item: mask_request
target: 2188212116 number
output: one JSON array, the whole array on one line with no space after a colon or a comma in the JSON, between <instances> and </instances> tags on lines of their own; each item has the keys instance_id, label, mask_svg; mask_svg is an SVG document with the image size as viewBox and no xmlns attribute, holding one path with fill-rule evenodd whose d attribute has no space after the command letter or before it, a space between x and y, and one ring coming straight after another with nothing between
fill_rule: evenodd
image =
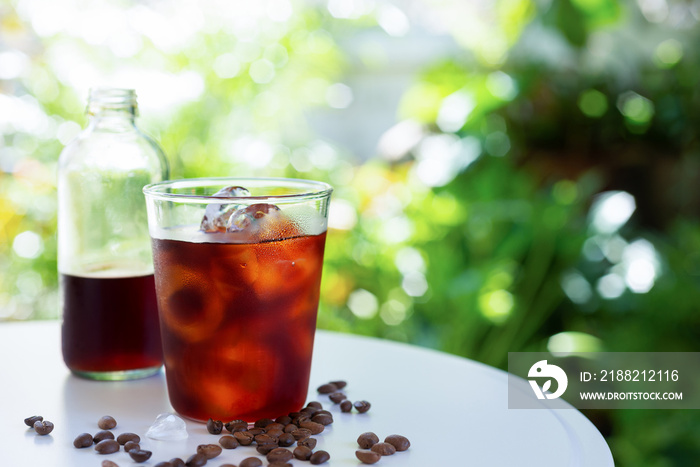
<instances>
[{"instance_id":1,"label":"2188212116 number","mask_svg":"<svg viewBox=\"0 0 700 467\"><path fill-rule=\"evenodd\" d=\"M624 381L628 382L633 381L637 381L652 382L657 381L661 382L666 381L678 381L678 370L618 370L601 370L600 381L605 382Z\"/></svg>"}]
</instances>

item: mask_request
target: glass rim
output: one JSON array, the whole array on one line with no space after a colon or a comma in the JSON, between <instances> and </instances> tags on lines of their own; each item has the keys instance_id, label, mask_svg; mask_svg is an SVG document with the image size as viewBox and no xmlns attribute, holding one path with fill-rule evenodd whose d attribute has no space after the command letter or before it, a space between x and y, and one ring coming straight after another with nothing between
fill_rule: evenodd
<instances>
[{"instance_id":1,"label":"glass rim","mask_svg":"<svg viewBox=\"0 0 700 467\"><path fill-rule=\"evenodd\" d=\"M291 202L299 200L318 199L330 196L333 190L332 186L324 182L304 179L275 177L203 177L201 178L194 178L167 180L146 185L142 191L147 197L164 201L180 202L184 203L188 202L214 204L229 204L234 200L249 200L264 201L275 200ZM286 187L309 188L299 192L284 194L245 196L217 197L213 195L202 195L187 193L175 193L163 191L169 189L219 186L245 186L246 182L253 182L247 185L265 186L282 188Z\"/></svg>"}]
</instances>

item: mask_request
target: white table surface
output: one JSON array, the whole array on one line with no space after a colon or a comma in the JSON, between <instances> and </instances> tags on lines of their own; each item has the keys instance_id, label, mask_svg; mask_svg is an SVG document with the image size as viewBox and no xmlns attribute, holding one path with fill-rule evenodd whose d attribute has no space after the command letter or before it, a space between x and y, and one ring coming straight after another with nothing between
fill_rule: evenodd
<instances>
[{"instance_id":1,"label":"white table surface","mask_svg":"<svg viewBox=\"0 0 700 467\"><path fill-rule=\"evenodd\" d=\"M476 362L432 350L376 339L322 331L317 331L308 401L318 400L333 413L335 422L319 435L316 450L325 449L332 455L326 466L362 466L355 457L356 439L362 432L373 431L382 439L389 434L402 434L411 440L411 449L381 459L376 466L474 466L601 467L614 465L609 448L596 428L578 410L508 410L507 373ZM217 443L219 436L210 435L203 424L187 421L189 437L186 441L167 442L148 439L144 433L159 413L173 411L168 401L163 371L147 379L124 382L98 382L81 379L71 375L62 362L60 346L60 323L54 322L0 323L0 466L99 467L105 458L122 466L151 465L175 457L188 458L199 444ZM97 420L104 415L113 415L118 423L114 433L134 432L140 435L142 448L153 451L153 456L146 464L137 464L123 451L109 455L99 455L92 448L77 449L71 444L78 433L99 431ZM350 400L369 400L373 406L367 414L343 413L324 396L316 395L319 384L338 379L349 381L345 391ZM258 453L251 447L239 447L209 461L208 467L237 462ZM24 425L23 419L33 415L41 415L55 424L55 430L48 436L38 436ZM310 465L294 459L293 466Z\"/></svg>"}]
</instances>

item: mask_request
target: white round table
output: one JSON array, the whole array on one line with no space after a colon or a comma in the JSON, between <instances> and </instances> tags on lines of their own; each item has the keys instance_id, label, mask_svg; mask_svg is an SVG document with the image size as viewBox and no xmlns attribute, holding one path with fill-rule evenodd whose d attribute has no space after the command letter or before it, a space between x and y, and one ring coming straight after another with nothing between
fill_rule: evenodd
<instances>
[{"instance_id":1,"label":"white round table","mask_svg":"<svg viewBox=\"0 0 700 467\"><path fill-rule=\"evenodd\" d=\"M411 449L381 459L376 466L474 466L601 467L614 465L609 448L597 429L577 410L508 410L507 373L476 362L424 348L377 339L323 331L317 331L308 400L318 400L333 413L335 422L319 435L317 448L330 452L329 466L363 466L355 457L356 439L362 432L373 431L382 439L391 434L402 434L411 440ZM188 458L199 444L217 443L219 436L210 435L203 424L187 421L189 436L185 441L156 441L145 437L145 433L158 414L173 411L168 401L163 371L146 379L122 382L95 382L74 377L63 365L60 347L60 322L0 323L0 463L4 466L99 467L104 459L112 460L122 467L136 465L151 466L174 457ZM133 432L141 435L141 447L154 453L146 464L137 464L123 451L109 455L99 455L92 448L76 449L72 443L77 434L98 432L97 420L104 415L112 415L119 421L114 433ZM326 382L340 379L349 381L345 391L350 400L369 400L373 406L367 414L343 413L324 396L317 395L316 388ZM209 461L207 465L217 467L225 463L236 464L247 456L260 456L252 447L239 447ZM51 435L38 436L24 425L23 419L38 414L56 425ZM293 466L310 464L294 459Z\"/></svg>"}]
</instances>

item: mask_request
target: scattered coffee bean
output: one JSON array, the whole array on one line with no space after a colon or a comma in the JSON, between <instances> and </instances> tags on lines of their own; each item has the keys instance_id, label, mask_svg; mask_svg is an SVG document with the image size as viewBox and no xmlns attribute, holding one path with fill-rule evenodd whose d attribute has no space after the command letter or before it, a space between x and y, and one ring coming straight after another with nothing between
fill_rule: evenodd
<instances>
[{"instance_id":1,"label":"scattered coffee bean","mask_svg":"<svg viewBox=\"0 0 700 467\"><path fill-rule=\"evenodd\" d=\"M284 427L284 432L286 433L290 433L295 430L299 427L292 423L289 424Z\"/></svg>"},{"instance_id":2,"label":"scattered coffee bean","mask_svg":"<svg viewBox=\"0 0 700 467\"><path fill-rule=\"evenodd\" d=\"M312 401L307 404L307 407L314 407L320 409L324 408L323 407L321 403L321 402L316 401Z\"/></svg>"},{"instance_id":3,"label":"scattered coffee bean","mask_svg":"<svg viewBox=\"0 0 700 467\"><path fill-rule=\"evenodd\" d=\"M226 435L222 436L219 440L219 444L225 449L234 449L238 447L239 443L234 436Z\"/></svg>"},{"instance_id":4,"label":"scattered coffee bean","mask_svg":"<svg viewBox=\"0 0 700 467\"><path fill-rule=\"evenodd\" d=\"M312 433L309 429L305 428L299 428L295 430L291 432L291 433L295 440L299 441L298 440L310 437Z\"/></svg>"},{"instance_id":5,"label":"scattered coffee bean","mask_svg":"<svg viewBox=\"0 0 700 467\"><path fill-rule=\"evenodd\" d=\"M172 463L171 463L167 461L162 461L164 462L160 462L153 467L173 467Z\"/></svg>"},{"instance_id":6,"label":"scattered coffee bean","mask_svg":"<svg viewBox=\"0 0 700 467\"><path fill-rule=\"evenodd\" d=\"M317 435L324 431L325 430L325 426L323 424L311 421L307 421L300 423L300 429L306 429L310 431L312 435Z\"/></svg>"},{"instance_id":7,"label":"scattered coffee bean","mask_svg":"<svg viewBox=\"0 0 700 467\"><path fill-rule=\"evenodd\" d=\"M185 464L188 467L200 467L204 466L207 462L207 459L205 455L201 453L196 453L191 456L188 459Z\"/></svg>"},{"instance_id":8,"label":"scattered coffee bean","mask_svg":"<svg viewBox=\"0 0 700 467\"><path fill-rule=\"evenodd\" d=\"M212 459L218 456L222 453L222 447L218 445L214 444L208 444L206 445L201 445L197 446L196 451L200 453L204 454L207 459Z\"/></svg>"},{"instance_id":9,"label":"scattered coffee bean","mask_svg":"<svg viewBox=\"0 0 700 467\"><path fill-rule=\"evenodd\" d=\"M207 427L207 431L211 434L219 434L222 432L223 428L223 422L219 420L214 420L210 418L207 422L206 427Z\"/></svg>"},{"instance_id":10,"label":"scattered coffee bean","mask_svg":"<svg viewBox=\"0 0 700 467\"><path fill-rule=\"evenodd\" d=\"M178 458L173 458L169 461L172 465L172 467L186 467L186 465L184 461L182 459Z\"/></svg>"},{"instance_id":11,"label":"scattered coffee bean","mask_svg":"<svg viewBox=\"0 0 700 467\"><path fill-rule=\"evenodd\" d=\"M268 418L265 418L261 419L255 420L254 427L259 428L265 428L272 423L274 423L274 421Z\"/></svg>"},{"instance_id":12,"label":"scattered coffee bean","mask_svg":"<svg viewBox=\"0 0 700 467\"><path fill-rule=\"evenodd\" d=\"M359 413L365 413L370 410L371 404L367 401L362 400L364 401L355 401L353 405L355 408Z\"/></svg>"},{"instance_id":13,"label":"scattered coffee bean","mask_svg":"<svg viewBox=\"0 0 700 467\"><path fill-rule=\"evenodd\" d=\"M312 417L312 422L318 423L325 426L329 425L333 423L333 418L331 414L322 413L318 413Z\"/></svg>"},{"instance_id":14,"label":"scattered coffee bean","mask_svg":"<svg viewBox=\"0 0 700 467\"><path fill-rule=\"evenodd\" d=\"M276 439L278 438L284 433L282 429L272 429L266 428L266 432L265 434L271 437Z\"/></svg>"},{"instance_id":15,"label":"scattered coffee bean","mask_svg":"<svg viewBox=\"0 0 700 467\"><path fill-rule=\"evenodd\" d=\"M345 400L340 403L340 406L341 412L345 413L349 413L352 409L353 405L351 401L347 400Z\"/></svg>"},{"instance_id":16,"label":"scattered coffee bean","mask_svg":"<svg viewBox=\"0 0 700 467\"><path fill-rule=\"evenodd\" d=\"M102 430L93 435L93 440L96 444L103 440L114 440L115 438L114 434L110 431L106 430Z\"/></svg>"},{"instance_id":17,"label":"scattered coffee bean","mask_svg":"<svg viewBox=\"0 0 700 467\"><path fill-rule=\"evenodd\" d=\"M338 389L342 389L346 387L347 386L347 382L345 381L339 380L341 381L332 381L329 383L335 385Z\"/></svg>"},{"instance_id":18,"label":"scattered coffee bean","mask_svg":"<svg viewBox=\"0 0 700 467\"><path fill-rule=\"evenodd\" d=\"M277 422L273 422L265 427L267 433L270 434L268 433L272 430L283 430L285 424L282 424Z\"/></svg>"},{"instance_id":19,"label":"scattered coffee bean","mask_svg":"<svg viewBox=\"0 0 700 467\"><path fill-rule=\"evenodd\" d=\"M341 402L346 399L348 399L346 395L340 392L335 392L331 394L330 393L329 398L333 403L337 404Z\"/></svg>"},{"instance_id":20,"label":"scattered coffee bean","mask_svg":"<svg viewBox=\"0 0 700 467\"><path fill-rule=\"evenodd\" d=\"M254 435L248 431L243 431L239 432L234 432L233 435L238 442L241 446L246 446L251 445L254 439Z\"/></svg>"},{"instance_id":21,"label":"scattered coffee bean","mask_svg":"<svg viewBox=\"0 0 700 467\"><path fill-rule=\"evenodd\" d=\"M33 426L36 433L42 436L47 435L52 432L54 428L54 424L49 421L41 420L43 421L36 421Z\"/></svg>"},{"instance_id":22,"label":"scattered coffee bean","mask_svg":"<svg viewBox=\"0 0 700 467\"><path fill-rule=\"evenodd\" d=\"M270 463L275 462L286 462L290 461L294 457L292 452L287 449L278 447L272 450L267 454L266 458Z\"/></svg>"},{"instance_id":23,"label":"scattered coffee bean","mask_svg":"<svg viewBox=\"0 0 700 467\"><path fill-rule=\"evenodd\" d=\"M136 462L141 463L147 461L152 455L152 451L137 449L135 449L128 452L130 457Z\"/></svg>"},{"instance_id":24,"label":"scattered coffee bean","mask_svg":"<svg viewBox=\"0 0 700 467\"><path fill-rule=\"evenodd\" d=\"M270 452L279 447L275 444L270 443L266 444L262 444L257 446L256 447L257 452L263 455L267 455Z\"/></svg>"},{"instance_id":25,"label":"scattered coffee bean","mask_svg":"<svg viewBox=\"0 0 700 467\"><path fill-rule=\"evenodd\" d=\"M246 421L240 420L235 420L225 424L225 426L226 430L232 433L234 432L241 431L247 431L248 429L248 424Z\"/></svg>"},{"instance_id":26,"label":"scattered coffee bean","mask_svg":"<svg viewBox=\"0 0 700 467\"><path fill-rule=\"evenodd\" d=\"M284 433L279 436L278 441L278 445L281 447L287 447L293 445L295 441L294 436L289 433Z\"/></svg>"},{"instance_id":27,"label":"scattered coffee bean","mask_svg":"<svg viewBox=\"0 0 700 467\"><path fill-rule=\"evenodd\" d=\"M117 441L120 445L124 445L128 442L131 441L135 443L140 443L140 436L134 433L126 432L127 433L122 433L118 435L116 439Z\"/></svg>"},{"instance_id":28,"label":"scattered coffee bean","mask_svg":"<svg viewBox=\"0 0 700 467\"><path fill-rule=\"evenodd\" d=\"M336 392L337 392L338 388L336 385L329 383L321 385L317 388L317 392L321 394L330 394Z\"/></svg>"},{"instance_id":29,"label":"scattered coffee bean","mask_svg":"<svg viewBox=\"0 0 700 467\"><path fill-rule=\"evenodd\" d=\"M110 460L103 460L101 464L101 467L120 467L116 463ZM157 465L156 467L158 467Z\"/></svg>"},{"instance_id":30,"label":"scattered coffee bean","mask_svg":"<svg viewBox=\"0 0 700 467\"><path fill-rule=\"evenodd\" d=\"M360 461L365 464L374 464L380 460L382 456L376 452L368 451L357 450L355 454Z\"/></svg>"},{"instance_id":31,"label":"scattered coffee bean","mask_svg":"<svg viewBox=\"0 0 700 467\"><path fill-rule=\"evenodd\" d=\"M296 445L301 446L307 447L312 450L316 447L317 442L318 441L314 438L309 437L298 441Z\"/></svg>"},{"instance_id":32,"label":"scattered coffee bean","mask_svg":"<svg viewBox=\"0 0 700 467\"><path fill-rule=\"evenodd\" d=\"M124 450L125 452L129 452L133 450L139 450L141 445L137 442L133 441L127 441L124 445Z\"/></svg>"},{"instance_id":33,"label":"scattered coffee bean","mask_svg":"<svg viewBox=\"0 0 700 467\"><path fill-rule=\"evenodd\" d=\"M226 463L228 464L223 464L219 467L236 467L235 465L231 464Z\"/></svg>"},{"instance_id":34,"label":"scattered coffee bean","mask_svg":"<svg viewBox=\"0 0 700 467\"><path fill-rule=\"evenodd\" d=\"M251 427L253 428L249 428L248 431L250 433L254 436L261 434L262 434L266 431L265 430L264 428L256 427Z\"/></svg>"},{"instance_id":35,"label":"scattered coffee bean","mask_svg":"<svg viewBox=\"0 0 700 467\"><path fill-rule=\"evenodd\" d=\"M321 409L316 407L306 407L299 411L303 414L304 414L309 417L313 416L313 415Z\"/></svg>"},{"instance_id":36,"label":"scattered coffee bean","mask_svg":"<svg viewBox=\"0 0 700 467\"><path fill-rule=\"evenodd\" d=\"M291 424L291 417L287 416L289 415L285 415L277 418L275 421L276 422L284 426L289 424L290 422Z\"/></svg>"},{"instance_id":37,"label":"scattered coffee bean","mask_svg":"<svg viewBox=\"0 0 700 467\"><path fill-rule=\"evenodd\" d=\"M258 458L254 457L250 457L245 459L240 462L239 467L259 467L263 465L262 461Z\"/></svg>"},{"instance_id":38,"label":"scattered coffee bean","mask_svg":"<svg viewBox=\"0 0 700 467\"><path fill-rule=\"evenodd\" d=\"M73 445L77 448L85 448L91 446L93 443L93 438L91 434L87 433L83 433L79 435L78 435L73 442Z\"/></svg>"},{"instance_id":39,"label":"scattered coffee bean","mask_svg":"<svg viewBox=\"0 0 700 467\"><path fill-rule=\"evenodd\" d=\"M393 455L396 451L396 448L391 444L384 442L380 443L376 443L371 447L371 451L372 451L383 456Z\"/></svg>"},{"instance_id":40,"label":"scattered coffee bean","mask_svg":"<svg viewBox=\"0 0 700 467\"><path fill-rule=\"evenodd\" d=\"M95 450L100 454L110 454L119 451L120 445L113 439L104 439L100 441L95 445Z\"/></svg>"},{"instance_id":41,"label":"scattered coffee bean","mask_svg":"<svg viewBox=\"0 0 700 467\"><path fill-rule=\"evenodd\" d=\"M330 455L327 451L321 450L319 450L312 454L309 460L312 465L317 465L322 464L326 462L330 459Z\"/></svg>"},{"instance_id":42,"label":"scattered coffee bean","mask_svg":"<svg viewBox=\"0 0 700 467\"><path fill-rule=\"evenodd\" d=\"M293 450L293 455L296 459L305 461L310 459L311 456L313 452L311 451L313 450L308 447L304 446L298 446Z\"/></svg>"},{"instance_id":43,"label":"scattered coffee bean","mask_svg":"<svg viewBox=\"0 0 700 467\"><path fill-rule=\"evenodd\" d=\"M385 442L393 445L396 449L396 451L406 451L410 446L410 441L405 437L401 435L395 435L390 435L385 438Z\"/></svg>"},{"instance_id":44,"label":"scattered coffee bean","mask_svg":"<svg viewBox=\"0 0 700 467\"><path fill-rule=\"evenodd\" d=\"M374 445L379 442L379 438L375 433L371 432L365 432L358 437L357 442L360 448L365 449L370 449Z\"/></svg>"},{"instance_id":45,"label":"scattered coffee bean","mask_svg":"<svg viewBox=\"0 0 700 467\"><path fill-rule=\"evenodd\" d=\"M38 421L43 421L43 416L32 416L27 418L26 419L25 417L24 422L28 427L33 428L35 423Z\"/></svg>"},{"instance_id":46,"label":"scattered coffee bean","mask_svg":"<svg viewBox=\"0 0 700 467\"><path fill-rule=\"evenodd\" d=\"M266 434L255 435L255 442L260 445L267 444L277 444L277 439L270 436Z\"/></svg>"},{"instance_id":47,"label":"scattered coffee bean","mask_svg":"<svg viewBox=\"0 0 700 467\"><path fill-rule=\"evenodd\" d=\"M293 467L292 464L285 462L272 462L268 464L268 467Z\"/></svg>"},{"instance_id":48,"label":"scattered coffee bean","mask_svg":"<svg viewBox=\"0 0 700 467\"><path fill-rule=\"evenodd\" d=\"M98 427L103 430L110 430L116 427L117 426L117 422L116 421L113 417L109 416L103 416L98 422Z\"/></svg>"}]
</instances>

